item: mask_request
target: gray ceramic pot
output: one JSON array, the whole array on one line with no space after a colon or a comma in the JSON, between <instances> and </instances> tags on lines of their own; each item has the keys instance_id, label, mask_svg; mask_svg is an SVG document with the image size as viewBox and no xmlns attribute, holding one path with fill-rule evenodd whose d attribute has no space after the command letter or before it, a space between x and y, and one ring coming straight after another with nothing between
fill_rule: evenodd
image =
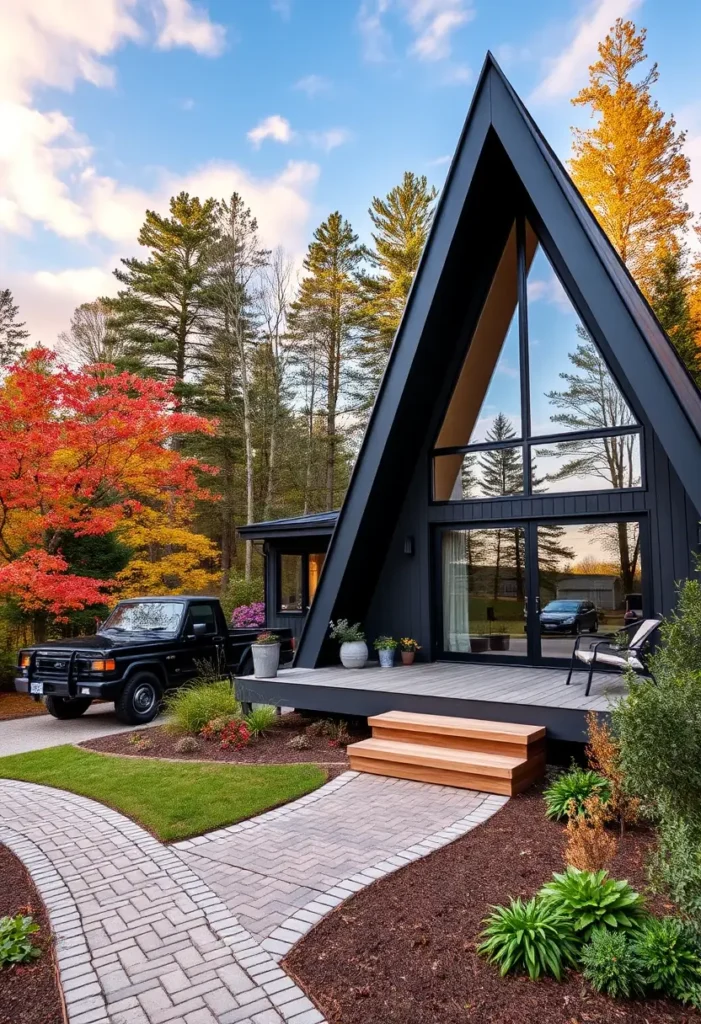
<instances>
[{"instance_id":1,"label":"gray ceramic pot","mask_svg":"<svg viewBox=\"0 0 701 1024\"><path fill-rule=\"evenodd\" d=\"M280 649L280 642L272 644L252 644L252 652L254 667L254 674L256 678L270 678L276 676L279 663Z\"/></svg>"},{"instance_id":2,"label":"gray ceramic pot","mask_svg":"<svg viewBox=\"0 0 701 1024\"><path fill-rule=\"evenodd\" d=\"M344 667L351 669L359 669L365 666L368 656L368 649L365 641L343 642L340 648L340 658Z\"/></svg>"}]
</instances>

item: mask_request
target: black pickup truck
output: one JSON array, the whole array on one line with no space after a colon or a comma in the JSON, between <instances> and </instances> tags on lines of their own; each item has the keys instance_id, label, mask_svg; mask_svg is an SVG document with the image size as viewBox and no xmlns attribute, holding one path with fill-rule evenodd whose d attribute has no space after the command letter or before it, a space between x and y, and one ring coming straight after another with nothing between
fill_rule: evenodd
<instances>
[{"instance_id":1,"label":"black pickup truck","mask_svg":"<svg viewBox=\"0 0 701 1024\"><path fill-rule=\"evenodd\" d=\"M238 629L228 627L218 598L197 596L137 598L120 602L94 636L52 641L22 649L19 654L15 689L45 702L48 711L57 719L73 719L83 714L94 700L113 701L118 720L130 724L146 723L157 716L165 690L183 685L198 675L198 662L209 661L225 676L251 673L251 645L264 628ZM281 641L281 665L293 658L293 641L290 629L275 630Z\"/></svg>"}]
</instances>

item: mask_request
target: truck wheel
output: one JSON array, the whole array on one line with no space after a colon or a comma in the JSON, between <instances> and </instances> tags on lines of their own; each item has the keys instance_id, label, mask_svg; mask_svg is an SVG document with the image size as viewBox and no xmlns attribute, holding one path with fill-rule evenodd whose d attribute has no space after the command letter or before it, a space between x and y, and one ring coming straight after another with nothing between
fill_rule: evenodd
<instances>
[{"instance_id":1,"label":"truck wheel","mask_svg":"<svg viewBox=\"0 0 701 1024\"><path fill-rule=\"evenodd\" d=\"M126 724L143 724L151 721L159 713L162 697L162 688L156 676L147 672L140 672L127 682L119 697L115 701L115 710L117 719Z\"/></svg>"},{"instance_id":2,"label":"truck wheel","mask_svg":"<svg viewBox=\"0 0 701 1024\"><path fill-rule=\"evenodd\" d=\"M50 695L45 697L44 703L49 713L55 718L61 720L66 720L78 718L85 713L93 701L89 698L84 698L68 699L57 696Z\"/></svg>"}]
</instances>

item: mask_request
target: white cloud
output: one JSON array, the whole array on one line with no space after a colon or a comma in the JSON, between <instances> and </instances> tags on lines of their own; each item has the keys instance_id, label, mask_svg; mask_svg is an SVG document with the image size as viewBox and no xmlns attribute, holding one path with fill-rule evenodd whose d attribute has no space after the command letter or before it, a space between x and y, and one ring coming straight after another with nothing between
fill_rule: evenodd
<instances>
[{"instance_id":1,"label":"white cloud","mask_svg":"<svg viewBox=\"0 0 701 1024\"><path fill-rule=\"evenodd\" d=\"M32 221L37 222L64 237L82 237L89 228L89 220L80 206L71 196L70 188L64 179L65 173L85 164L90 156L90 148L75 130L71 121L58 111L42 113L20 103L0 100L0 196L0 226L13 233L28 233Z\"/></svg>"},{"instance_id":2,"label":"white cloud","mask_svg":"<svg viewBox=\"0 0 701 1024\"><path fill-rule=\"evenodd\" d=\"M318 95L329 91L331 87L330 81L323 76L316 74L310 74L301 78L293 85L293 89L304 92L310 98L314 98Z\"/></svg>"},{"instance_id":3,"label":"white cloud","mask_svg":"<svg viewBox=\"0 0 701 1024\"><path fill-rule=\"evenodd\" d=\"M268 138L281 143L286 144L292 140L293 134L289 121L281 116L276 114L263 119L259 124L248 132L247 136L256 148L259 148L263 141Z\"/></svg>"},{"instance_id":4,"label":"white cloud","mask_svg":"<svg viewBox=\"0 0 701 1024\"><path fill-rule=\"evenodd\" d=\"M391 49L391 39L383 17L392 9L400 15L412 31L414 38L408 52L422 61L437 61L445 59L451 55L451 36L458 29L472 20L476 16L470 0L362 0L358 15L358 26L363 42L364 59L377 62L388 59Z\"/></svg>"},{"instance_id":5,"label":"white cloud","mask_svg":"<svg viewBox=\"0 0 701 1024\"><path fill-rule=\"evenodd\" d=\"M556 57L547 60L545 76L532 93L530 99L534 104L571 97L584 82L588 67L596 57L598 43L604 38L618 17L625 17L638 7L643 0L597 0L573 24L571 41Z\"/></svg>"},{"instance_id":6,"label":"white cloud","mask_svg":"<svg viewBox=\"0 0 701 1024\"><path fill-rule=\"evenodd\" d=\"M467 0L403 0L403 5L406 11L406 19L417 35L410 51L422 60L436 61L447 58L451 52L451 34L474 18L475 13Z\"/></svg>"},{"instance_id":7,"label":"white cloud","mask_svg":"<svg viewBox=\"0 0 701 1024\"><path fill-rule=\"evenodd\" d=\"M3 271L3 283L11 290L20 310L22 320L26 322L32 343L40 342L53 349L60 333L68 328L71 316L76 306L102 295L115 295L119 285L108 267L89 266L60 271L16 272Z\"/></svg>"},{"instance_id":8,"label":"white cloud","mask_svg":"<svg viewBox=\"0 0 701 1024\"><path fill-rule=\"evenodd\" d=\"M361 36L364 59L370 62L381 62L387 59L390 45L390 37L383 24L383 15L389 10L390 0L362 0L357 19L358 30Z\"/></svg>"},{"instance_id":9,"label":"white cloud","mask_svg":"<svg viewBox=\"0 0 701 1024\"><path fill-rule=\"evenodd\" d=\"M465 64L457 64L447 68L442 77L443 84L448 85L462 85L470 83L473 78L473 73L471 68Z\"/></svg>"},{"instance_id":10,"label":"white cloud","mask_svg":"<svg viewBox=\"0 0 701 1024\"><path fill-rule=\"evenodd\" d=\"M206 10L186 0L155 0L154 11L159 28L157 44L160 49L171 49L175 47L190 47L202 55L214 57L220 55L225 48L226 36L224 27L211 21Z\"/></svg>"},{"instance_id":11,"label":"white cloud","mask_svg":"<svg viewBox=\"0 0 701 1024\"><path fill-rule=\"evenodd\" d=\"M446 165L450 162L452 158L452 154L446 154L428 161L428 166L438 167L441 166Z\"/></svg>"},{"instance_id":12,"label":"white cloud","mask_svg":"<svg viewBox=\"0 0 701 1024\"><path fill-rule=\"evenodd\" d=\"M352 133L347 128L332 128L325 131L308 133L308 139L314 146L328 152L350 141L352 137Z\"/></svg>"}]
</instances>

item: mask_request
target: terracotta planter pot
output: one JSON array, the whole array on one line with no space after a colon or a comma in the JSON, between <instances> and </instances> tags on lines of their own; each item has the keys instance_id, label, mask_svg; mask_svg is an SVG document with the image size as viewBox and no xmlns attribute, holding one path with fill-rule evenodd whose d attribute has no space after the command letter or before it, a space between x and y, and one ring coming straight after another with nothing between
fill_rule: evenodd
<instances>
[{"instance_id":1,"label":"terracotta planter pot","mask_svg":"<svg viewBox=\"0 0 701 1024\"><path fill-rule=\"evenodd\" d=\"M416 652L414 651L401 651L401 660L404 665L410 665L414 663Z\"/></svg>"}]
</instances>

